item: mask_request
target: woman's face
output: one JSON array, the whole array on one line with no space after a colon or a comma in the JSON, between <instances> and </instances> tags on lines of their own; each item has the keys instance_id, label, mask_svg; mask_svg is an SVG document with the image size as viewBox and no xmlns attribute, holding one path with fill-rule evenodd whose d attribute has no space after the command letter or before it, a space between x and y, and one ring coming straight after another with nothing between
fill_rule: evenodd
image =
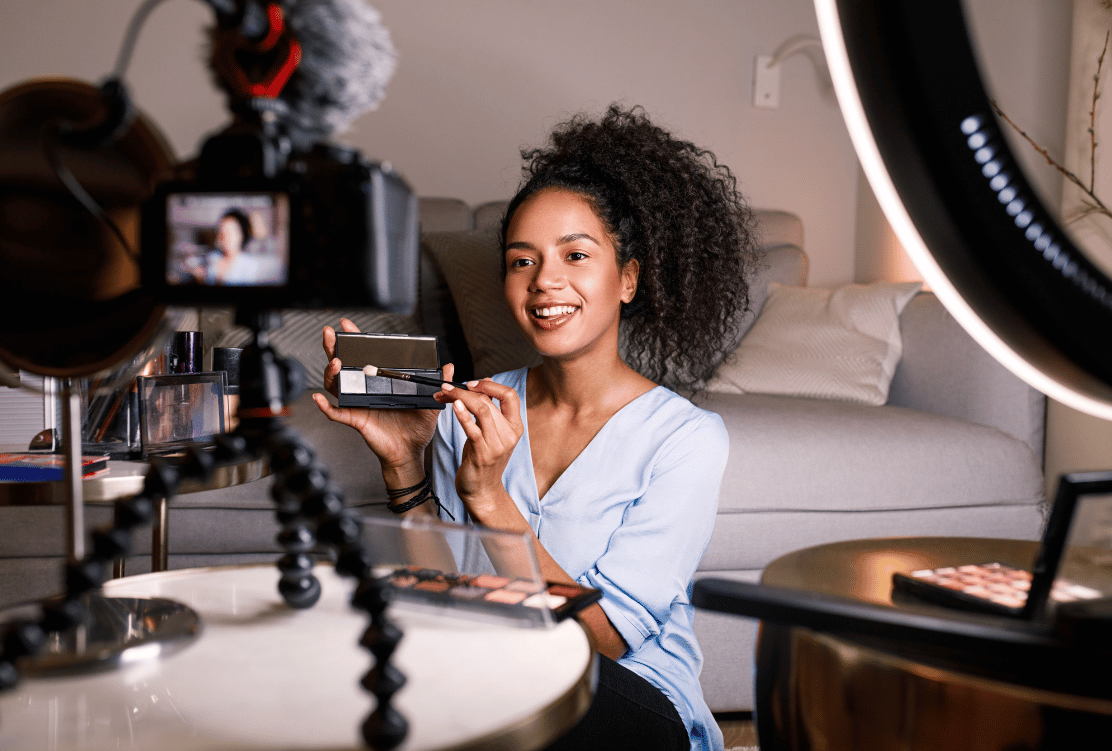
<instances>
[{"instance_id":1,"label":"woman's face","mask_svg":"<svg viewBox=\"0 0 1112 751\"><path fill-rule=\"evenodd\" d=\"M241 250L244 239L242 229L238 221L229 215L220 221L215 243L217 248L222 251L225 255L233 255L237 253Z\"/></svg>"},{"instance_id":2,"label":"woman's face","mask_svg":"<svg viewBox=\"0 0 1112 751\"><path fill-rule=\"evenodd\" d=\"M577 194L562 190L550 189L535 194L523 202L512 217L507 230L505 258L507 271L504 289L506 300L518 324L532 344L544 357L572 357L603 347L617 349L618 327L621 304L632 300L636 289L638 266L633 260L620 270L615 248L602 223L585 200Z\"/></svg>"}]
</instances>

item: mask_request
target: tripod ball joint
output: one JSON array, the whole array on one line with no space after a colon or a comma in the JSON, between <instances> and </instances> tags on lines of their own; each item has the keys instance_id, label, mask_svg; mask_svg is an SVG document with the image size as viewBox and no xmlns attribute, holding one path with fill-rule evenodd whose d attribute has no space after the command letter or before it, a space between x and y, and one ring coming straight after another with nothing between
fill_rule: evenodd
<instances>
[{"instance_id":1,"label":"tripod ball joint","mask_svg":"<svg viewBox=\"0 0 1112 751\"><path fill-rule=\"evenodd\" d=\"M278 589L285 602L290 606L296 609L306 609L312 607L319 600L322 590L320 583L312 574L293 577L282 577L279 582Z\"/></svg>"}]
</instances>

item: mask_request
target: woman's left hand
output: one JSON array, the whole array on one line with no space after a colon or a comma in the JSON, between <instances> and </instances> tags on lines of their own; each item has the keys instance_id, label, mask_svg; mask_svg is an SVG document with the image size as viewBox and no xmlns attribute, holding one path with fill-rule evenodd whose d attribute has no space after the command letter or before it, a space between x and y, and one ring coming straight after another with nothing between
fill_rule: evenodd
<instances>
[{"instance_id":1,"label":"woman's left hand","mask_svg":"<svg viewBox=\"0 0 1112 751\"><path fill-rule=\"evenodd\" d=\"M512 453L524 431L520 413L520 400L516 390L489 379L467 383L470 390L454 389L444 392L468 439L463 449L461 464L456 474L457 493L475 519L487 525L506 501L513 505L502 483L502 476Z\"/></svg>"}]
</instances>

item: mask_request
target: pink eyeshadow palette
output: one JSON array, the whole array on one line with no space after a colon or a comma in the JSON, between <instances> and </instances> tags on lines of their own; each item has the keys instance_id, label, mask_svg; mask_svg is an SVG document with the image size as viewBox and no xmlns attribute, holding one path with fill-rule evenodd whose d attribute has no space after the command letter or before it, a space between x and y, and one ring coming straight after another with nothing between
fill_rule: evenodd
<instances>
[{"instance_id":1,"label":"pink eyeshadow palette","mask_svg":"<svg viewBox=\"0 0 1112 751\"><path fill-rule=\"evenodd\" d=\"M601 598L601 590L560 583L547 583L485 574L474 576L413 567L398 569L388 574L387 578L396 599L424 605L450 608L473 615L486 615L499 620L509 619L531 625L562 621Z\"/></svg>"},{"instance_id":2,"label":"pink eyeshadow palette","mask_svg":"<svg viewBox=\"0 0 1112 751\"><path fill-rule=\"evenodd\" d=\"M897 573L893 575L893 591L941 604L1006 615L1019 615L1025 606L1032 579L1030 572L997 563L989 563L913 571L909 574ZM1060 603L1099 598L1103 596L1100 591L1059 578L1053 583L1050 595L1052 601Z\"/></svg>"}]
</instances>

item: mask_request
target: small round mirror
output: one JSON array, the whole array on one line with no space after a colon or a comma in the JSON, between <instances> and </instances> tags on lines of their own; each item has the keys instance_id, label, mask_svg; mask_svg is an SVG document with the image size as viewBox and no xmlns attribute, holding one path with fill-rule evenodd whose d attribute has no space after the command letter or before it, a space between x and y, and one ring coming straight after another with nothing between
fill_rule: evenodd
<instances>
[{"instance_id":1,"label":"small round mirror","mask_svg":"<svg viewBox=\"0 0 1112 751\"><path fill-rule=\"evenodd\" d=\"M139 205L169 173L175 161L166 140L144 116L137 115L121 138L100 148L79 148L59 143L52 137L61 122L79 125L97 120L104 105L98 89L84 82L60 79L27 82L0 93L0 269L0 360L10 368L52 377L90 377L127 363L153 344L166 310L140 288L138 253ZM105 224L86 209L66 187L51 165L50 150L119 228L129 247L125 248Z\"/></svg>"}]
</instances>

